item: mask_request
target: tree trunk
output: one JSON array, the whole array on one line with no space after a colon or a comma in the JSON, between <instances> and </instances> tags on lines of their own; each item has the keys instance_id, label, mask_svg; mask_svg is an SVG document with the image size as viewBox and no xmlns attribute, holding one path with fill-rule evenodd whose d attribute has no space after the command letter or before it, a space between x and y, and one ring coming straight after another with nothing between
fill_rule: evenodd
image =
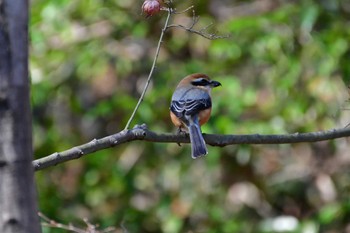
<instances>
[{"instance_id":1,"label":"tree trunk","mask_svg":"<svg viewBox=\"0 0 350 233\"><path fill-rule=\"evenodd\" d=\"M31 163L33 155L32 148L32 143L31 114L29 96L28 53L28 0L0 0L0 233L32 233L41 232L37 211L36 193L34 183L34 173Z\"/></svg>"}]
</instances>

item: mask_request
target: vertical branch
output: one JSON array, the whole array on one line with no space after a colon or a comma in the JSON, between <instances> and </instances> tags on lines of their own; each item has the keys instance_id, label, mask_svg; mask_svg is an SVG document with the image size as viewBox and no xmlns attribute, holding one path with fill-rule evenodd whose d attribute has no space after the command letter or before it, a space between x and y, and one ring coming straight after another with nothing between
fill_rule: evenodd
<instances>
[{"instance_id":1,"label":"vertical branch","mask_svg":"<svg viewBox=\"0 0 350 233\"><path fill-rule=\"evenodd\" d=\"M127 123L124 129L128 129L139 107L144 98L146 92L150 83L158 58L162 42L163 42L163 37L165 33L168 26L169 20L173 10L169 9L166 11L168 12L166 20L159 39L157 48L156 52L151 69L147 79L147 81L145 85L141 95L136 106L135 107L132 114Z\"/></svg>"}]
</instances>

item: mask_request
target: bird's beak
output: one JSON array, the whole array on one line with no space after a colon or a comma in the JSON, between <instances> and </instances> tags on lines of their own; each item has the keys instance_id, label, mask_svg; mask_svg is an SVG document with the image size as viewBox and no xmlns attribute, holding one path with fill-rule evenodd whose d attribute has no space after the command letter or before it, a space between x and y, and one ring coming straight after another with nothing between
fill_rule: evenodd
<instances>
[{"instance_id":1,"label":"bird's beak","mask_svg":"<svg viewBox=\"0 0 350 233\"><path fill-rule=\"evenodd\" d=\"M220 82L216 81L211 81L210 84L210 86L215 87L222 86Z\"/></svg>"}]
</instances>

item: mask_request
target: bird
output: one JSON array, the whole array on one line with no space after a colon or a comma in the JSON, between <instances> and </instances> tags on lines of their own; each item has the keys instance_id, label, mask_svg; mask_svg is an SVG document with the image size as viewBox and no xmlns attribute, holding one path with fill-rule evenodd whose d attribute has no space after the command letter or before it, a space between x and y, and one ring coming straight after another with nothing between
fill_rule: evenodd
<instances>
[{"instance_id":1,"label":"bird","mask_svg":"<svg viewBox=\"0 0 350 233\"><path fill-rule=\"evenodd\" d=\"M199 73L195 73L187 76L180 81L175 90L172 96L170 107L170 117L173 124L177 127L179 132L188 132L190 136L191 148L191 155L193 159L209 154L201 131L200 126L206 123L210 117L212 108L211 93L211 89L222 85L220 82L212 80L205 74Z\"/></svg>"}]
</instances>

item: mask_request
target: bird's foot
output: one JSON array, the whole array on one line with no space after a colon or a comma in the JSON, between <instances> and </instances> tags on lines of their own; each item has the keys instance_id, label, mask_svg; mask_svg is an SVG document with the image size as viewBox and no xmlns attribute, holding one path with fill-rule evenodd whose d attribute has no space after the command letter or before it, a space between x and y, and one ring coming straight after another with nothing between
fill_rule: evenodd
<instances>
[{"instance_id":1,"label":"bird's foot","mask_svg":"<svg viewBox=\"0 0 350 233\"><path fill-rule=\"evenodd\" d=\"M188 137L189 136L188 132L187 132L180 127L177 129L177 134L183 136ZM181 146L181 143L178 142L177 144L180 146Z\"/></svg>"}]
</instances>

